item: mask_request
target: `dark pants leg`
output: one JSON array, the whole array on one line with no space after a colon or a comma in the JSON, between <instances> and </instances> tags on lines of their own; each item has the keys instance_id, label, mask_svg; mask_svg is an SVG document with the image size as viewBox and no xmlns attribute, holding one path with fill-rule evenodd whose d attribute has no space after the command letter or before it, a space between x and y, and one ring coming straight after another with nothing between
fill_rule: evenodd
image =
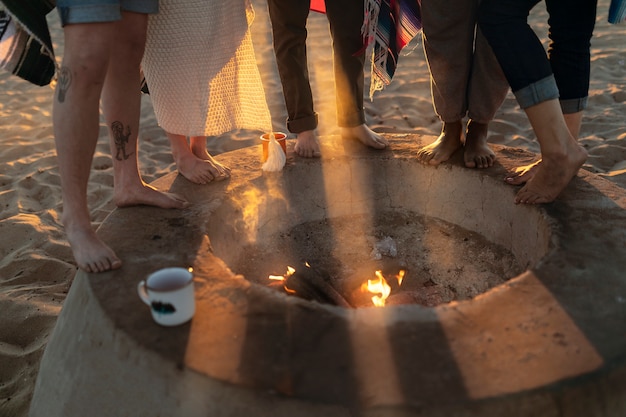
<instances>
[{"instance_id":1,"label":"dark pants leg","mask_svg":"<svg viewBox=\"0 0 626 417\"><path fill-rule=\"evenodd\" d=\"M365 123L364 104L364 73L365 52L363 48L363 38L361 34L361 29L364 18L364 2L360 0L326 0L326 9L333 41L333 59L335 82L337 98L337 118L339 127L354 127Z\"/></svg>"},{"instance_id":2,"label":"dark pants leg","mask_svg":"<svg viewBox=\"0 0 626 417\"><path fill-rule=\"evenodd\" d=\"M308 130L314 130L317 126L317 115L314 110L312 93L309 81L307 62L306 42L307 36L306 23L309 12L310 0L268 0L268 5L272 28L274 49L288 114L287 127L290 132L297 133Z\"/></svg>"},{"instance_id":3,"label":"dark pants leg","mask_svg":"<svg viewBox=\"0 0 626 417\"><path fill-rule=\"evenodd\" d=\"M584 109L589 88L590 68L590 43L595 25L597 0L570 0L566 1L546 0L546 5L549 15L549 34L550 42L548 52L552 69L560 94L560 99L565 113L573 113Z\"/></svg>"},{"instance_id":4,"label":"dark pants leg","mask_svg":"<svg viewBox=\"0 0 626 417\"><path fill-rule=\"evenodd\" d=\"M435 111L442 121L448 123L458 121L469 115L472 120L483 123L489 123L492 119L508 93L509 86L491 49L481 32L475 27L480 0L455 0L439 1L429 0L421 3L423 49L427 57L431 80L431 93Z\"/></svg>"},{"instance_id":5,"label":"dark pants leg","mask_svg":"<svg viewBox=\"0 0 626 417\"><path fill-rule=\"evenodd\" d=\"M551 98L560 97L566 113L572 113L583 109L588 95L589 79L589 58L590 40L594 29L597 0L547 0L551 45L547 56L541 42L527 22L529 12L540 0L483 0L479 14L479 25L490 44L521 106L525 108Z\"/></svg>"}]
</instances>

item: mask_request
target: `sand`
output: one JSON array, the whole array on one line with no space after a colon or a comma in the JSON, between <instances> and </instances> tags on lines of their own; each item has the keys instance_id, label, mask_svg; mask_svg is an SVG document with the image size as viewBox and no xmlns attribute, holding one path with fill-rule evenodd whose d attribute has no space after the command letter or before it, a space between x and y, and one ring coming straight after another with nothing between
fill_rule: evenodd
<instances>
[{"instance_id":1,"label":"sand","mask_svg":"<svg viewBox=\"0 0 626 417\"><path fill-rule=\"evenodd\" d=\"M60 187L51 122L52 88L36 87L3 71L0 75L0 404L0 416L26 416L40 360L76 271L76 266L59 220L62 207ZM592 42L592 71L589 104L584 116L580 142L588 149L590 155L584 168L626 188L626 49L626 25L609 25L606 21L609 0L600 0L595 36ZM403 52L393 83L383 91L376 94L373 102L366 101L367 123L378 132L410 132L433 136L439 133L441 125L432 108L429 90L429 78L420 40L409 45ZM320 120L319 132L322 136L337 133L329 36L325 16L313 13L309 23L309 49L311 78ZM265 2L253 0L257 13L253 29L253 36L275 130L284 131L285 109L273 54ZM142 103L139 158L143 180L150 182L176 169L170 153L168 140L157 124L149 97L144 95ZM101 126L89 187L89 202L95 228L114 208L111 201L113 190L112 166L105 127ZM538 152L539 148L527 119L510 93L491 126L489 142ZM239 131L208 140L210 152L215 155L248 146L257 146L258 131ZM62 33L54 11L49 17L55 49L59 59L63 54ZM546 33L546 14L541 3L532 15L532 23L542 34Z\"/></svg>"}]
</instances>

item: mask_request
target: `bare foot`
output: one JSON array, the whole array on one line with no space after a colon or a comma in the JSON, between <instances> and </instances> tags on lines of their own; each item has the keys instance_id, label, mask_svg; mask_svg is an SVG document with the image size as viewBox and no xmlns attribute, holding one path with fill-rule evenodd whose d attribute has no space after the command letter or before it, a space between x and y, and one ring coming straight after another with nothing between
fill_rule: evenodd
<instances>
[{"instance_id":1,"label":"bare foot","mask_svg":"<svg viewBox=\"0 0 626 417\"><path fill-rule=\"evenodd\" d=\"M530 180L535 174L541 162L541 159L528 165L522 166L515 169L513 173L505 178L505 182L512 185L519 185L524 184Z\"/></svg>"},{"instance_id":2,"label":"bare foot","mask_svg":"<svg viewBox=\"0 0 626 417\"><path fill-rule=\"evenodd\" d=\"M320 145L317 136L313 130L307 130L297 134L297 141L294 150L296 154L302 157L308 158L317 157L321 157Z\"/></svg>"},{"instance_id":3,"label":"bare foot","mask_svg":"<svg viewBox=\"0 0 626 417\"><path fill-rule=\"evenodd\" d=\"M163 208L173 208L180 209L188 207L189 203L182 197L174 193L162 192L150 185L142 182L140 186L124 187L115 187L113 200L118 207L125 207L139 205L148 205Z\"/></svg>"},{"instance_id":4,"label":"bare foot","mask_svg":"<svg viewBox=\"0 0 626 417\"><path fill-rule=\"evenodd\" d=\"M206 184L215 181L223 180L230 177L230 168L221 164L212 157L205 148L202 148L188 153L184 152L174 155L177 168L180 174L192 182L199 184Z\"/></svg>"},{"instance_id":5,"label":"bare foot","mask_svg":"<svg viewBox=\"0 0 626 417\"><path fill-rule=\"evenodd\" d=\"M98 273L120 268L122 264L121 260L114 253L106 244L99 239L90 224L82 226L68 221L64 221L64 228L76 262L79 268L90 273ZM70 218L70 216L64 216L64 220Z\"/></svg>"},{"instance_id":6,"label":"bare foot","mask_svg":"<svg viewBox=\"0 0 626 417\"><path fill-rule=\"evenodd\" d=\"M494 153L490 148L487 143L488 124L480 123L470 120L468 124L464 146L464 162L466 167L471 168L487 168L492 166L496 158Z\"/></svg>"},{"instance_id":7,"label":"bare foot","mask_svg":"<svg viewBox=\"0 0 626 417\"><path fill-rule=\"evenodd\" d=\"M369 147L376 149L384 149L389 146L389 142L383 137L379 135L373 131L365 124L360 125L355 127L341 127L341 134L344 139L355 139L359 141L363 144Z\"/></svg>"},{"instance_id":8,"label":"bare foot","mask_svg":"<svg viewBox=\"0 0 626 417\"><path fill-rule=\"evenodd\" d=\"M461 135L462 137L462 125L460 120L459 122L444 123L442 129L440 136L432 143L420 149L417 154L417 157L421 163L435 166L449 159L452 154L462 146Z\"/></svg>"},{"instance_id":9,"label":"bare foot","mask_svg":"<svg viewBox=\"0 0 626 417\"><path fill-rule=\"evenodd\" d=\"M526 184L517 194L515 198L515 204L537 204L553 202L576 174L587 158L587 153L585 149L576 143L569 143L565 153L555 154L544 154L541 163L537 165L537 168L533 175Z\"/></svg>"}]
</instances>

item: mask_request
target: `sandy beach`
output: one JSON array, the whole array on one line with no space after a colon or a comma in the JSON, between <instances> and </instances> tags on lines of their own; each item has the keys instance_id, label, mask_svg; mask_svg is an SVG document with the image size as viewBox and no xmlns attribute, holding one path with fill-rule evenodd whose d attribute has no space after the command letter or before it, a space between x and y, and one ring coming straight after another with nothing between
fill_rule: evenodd
<instances>
[{"instance_id":1,"label":"sandy beach","mask_svg":"<svg viewBox=\"0 0 626 417\"><path fill-rule=\"evenodd\" d=\"M76 267L60 221L62 202L51 119L53 88L37 87L6 72L0 72L0 395L0 416L22 417L27 415L41 357L73 279ZM600 0L595 33L592 43L592 67L589 106L584 115L580 143L588 149L589 157L583 168L626 188L626 24L612 25L607 23L609 0ZM397 72L391 85L375 94L373 101L366 100L367 123L377 132L400 133L415 133L438 136L441 125L432 108L428 70L419 38L402 51ZM320 121L319 133L322 137L337 133L330 39L326 17L312 12L309 22L309 64L312 86ZM286 114L271 42L271 36L265 1L253 0L257 16L253 25L253 39L275 131L285 131ZM145 181L150 182L176 170L164 131L158 126L149 96L143 96L139 152L140 169ZM105 126L102 122L89 185L89 200L94 228L98 226L114 208L111 202L113 191L112 163ZM489 142L539 152L539 147L525 115L518 106L510 93L491 125ZM258 146L258 131L238 131L208 139L209 152L216 155L250 146ZM58 61L63 53L63 37L55 10L48 17ZM532 24L544 36L547 30L545 7L541 3L532 13ZM370 75L366 73L366 90Z\"/></svg>"}]
</instances>

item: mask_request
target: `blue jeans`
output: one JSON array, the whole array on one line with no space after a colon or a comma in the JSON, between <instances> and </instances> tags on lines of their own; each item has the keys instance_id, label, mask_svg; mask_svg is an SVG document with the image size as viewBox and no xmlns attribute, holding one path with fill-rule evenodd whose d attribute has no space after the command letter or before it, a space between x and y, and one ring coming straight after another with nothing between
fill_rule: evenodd
<instances>
[{"instance_id":1,"label":"blue jeans","mask_svg":"<svg viewBox=\"0 0 626 417\"><path fill-rule=\"evenodd\" d=\"M542 43L527 22L530 11L541 0L483 0L479 12L479 26L492 48L513 91L520 106L524 109L551 99L559 98L564 113L577 113L586 107L589 86L590 68L590 42L595 24L597 0L545 0L548 13L549 34L550 42L547 55Z\"/></svg>"},{"instance_id":2,"label":"blue jeans","mask_svg":"<svg viewBox=\"0 0 626 417\"><path fill-rule=\"evenodd\" d=\"M110 22L120 20L122 10L139 13L148 14L154 14L158 12L158 0L61 0L57 0L57 7L62 25L81 23L93 23Z\"/></svg>"}]
</instances>

